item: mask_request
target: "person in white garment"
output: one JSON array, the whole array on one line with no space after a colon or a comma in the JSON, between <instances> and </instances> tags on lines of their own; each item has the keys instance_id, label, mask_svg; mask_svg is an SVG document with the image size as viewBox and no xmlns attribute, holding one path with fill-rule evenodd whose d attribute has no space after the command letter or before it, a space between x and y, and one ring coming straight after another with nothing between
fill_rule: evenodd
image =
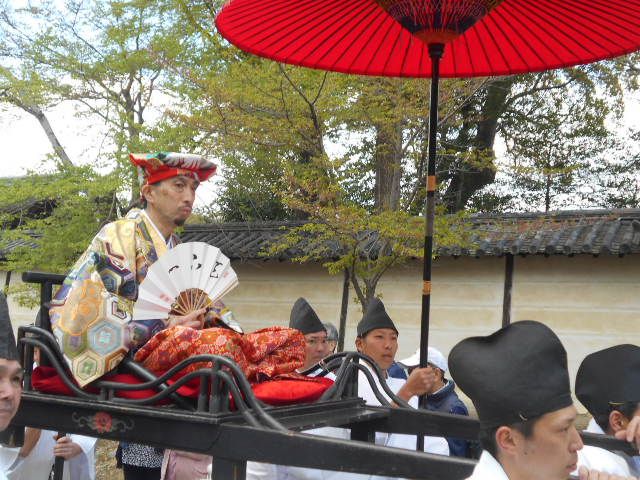
<instances>
[{"instance_id":1,"label":"person in white garment","mask_svg":"<svg viewBox=\"0 0 640 480\"><path fill-rule=\"evenodd\" d=\"M430 389L436 375L428 368L416 368L407 380L388 377L385 372L393 362L397 348L398 331L381 301L375 297L370 303L357 327L356 347L358 351L371 357L386 376L386 383L395 394L415 408L418 406L417 397ZM375 475L359 474L316 469L284 466L278 466L248 462L247 469L247 480L265 480L269 479L288 480L386 480L390 478ZM417 438L413 435L395 434L376 432L375 441L377 445L415 450ZM358 382L358 395L364 399L368 405L380 405L365 374L360 372ZM445 455L449 454L448 444L444 438L425 436L424 451L431 453ZM350 431L343 428L325 427L304 432L306 433L343 439L350 439ZM376 378L376 387L388 401L392 401L384 392Z\"/></svg>"},{"instance_id":2,"label":"person in white garment","mask_svg":"<svg viewBox=\"0 0 640 480\"><path fill-rule=\"evenodd\" d=\"M5 294L0 291L0 431L4 431L9 425L16 413L19 407L22 390L23 376L23 370L18 360L19 358L15 339L9 315L7 302ZM0 480L6 480L4 468L0 464Z\"/></svg>"},{"instance_id":3,"label":"person in white garment","mask_svg":"<svg viewBox=\"0 0 640 480\"><path fill-rule=\"evenodd\" d=\"M303 372L317 364L326 356L327 350L327 332L315 311L307 301L303 297L297 299L292 308L290 315L289 327L299 330L304 336L305 340L305 360L303 365L298 371Z\"/></svg>"},{"instance_id":4,"label":"person in white garment","mask_svg":"<svg viewBox=\"0 0 640 480\"><path fill-rule=\"evenodd\" d=\"M640 346L623 344L595 352L585 357L578 370L575 385L576 396L593 417L585 431L592 433L612 435L625 439L630 434L629 440L638 448L640 431ZM640 470L637 461L639 457L632 457L622 452L610 452L601 448L586 446L579 454L580 462L611 474L640 476Z\"/></svg>"},{"instance_id":5,"label":"person in white garment","mask_svg":"<svg viewBox=\"0 0 640 480\"><path fill-rule=\"evenodd\" d=\"M450 373L457 384L472 400L480 419L480 441L484 450L469 480L567 480L577 467L579 450L584 446L575 425L577 412L572 402L566 352L558 337L546 325L533 321L520 321L503 328L489 336L468 338L460 342L451 350L448 361ZM580 480L609 480L626 478L583 468L578 472Z\"/></svg>"},{"instance_id":6,"label":"person in white garment","mask_svg":"<svg viewBox=\"0 0 640 480\"><path fill-rule=\"evenodd\" d=\"M60 456L64 458L63 480L95 480L95 452L96 438L79 435L70 435L58 438L56 432L52 431L27 428L25 434L25 441L22 448L14 448L0 447L0 463L6 470L6 476L8 480L31 480L48 479L54 464L55 456Z\"/></svg>"},{"instance_id":7,"label":"person in white garment","mask_svg":"<svg viewBox=\"0 0 640 480\"><path fill-rule=\"evenodd\" d=\"M96 438L79 435L70 435L57 438L57 432L26 427L24 442L22 448L11 448L4 446L0 446L0 463L6 471L8 480L21 480L44 479L48 478L54 464L56 455L65 459L63 474L63 480L95 480L95 450ZM34 351L34 367L40 364L40 351L37 347Z\"/></svg>"}]
</instances>

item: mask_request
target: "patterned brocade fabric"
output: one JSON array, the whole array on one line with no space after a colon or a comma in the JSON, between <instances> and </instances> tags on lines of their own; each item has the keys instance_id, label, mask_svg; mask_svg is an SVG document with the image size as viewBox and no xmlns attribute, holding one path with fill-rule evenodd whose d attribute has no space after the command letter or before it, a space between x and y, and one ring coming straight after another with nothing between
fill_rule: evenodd
<instances>
[{"instance_id":1,"label":"patterned brocade fabric","mask_svg":"<svg viewBox=\"0 0 640 480\"><path fill-rule=\"evenodd\" d=\"M90 245L74 266L52 301L50 310L52 329L72 373L79 385L84 386L112 370L119 364L129 350L143 344L156 333L165 328L165 319L160 319L131 322L131 315L138 292L138 286L145 277L149 266L167 251L166 243L147 222L141 211L136 209L129 212L126 218L107 224L94 238ZM178 243L177 236L172 242Z\"/></svg>"},{"instance_id":2,"label":"patterned brocade fabric","mask_svg":"<svg viewBox=\"0 0 640 480\"><path fill-rule=\"evenodd\" d=\"M142 363L144 367L159 375L165 372L180 362L194 355L203 354L225 355L237 363L251 383L257 382L293 372L303 365L305 352L304 337L298 330L285 327L274 326L243 335L224 328L211 328L199 330L181 326L175 326L158 333L136 353L135 360ZM205 364L193 364L180 372L186 374L205 366Z\"/></svg>"}]
</instances>

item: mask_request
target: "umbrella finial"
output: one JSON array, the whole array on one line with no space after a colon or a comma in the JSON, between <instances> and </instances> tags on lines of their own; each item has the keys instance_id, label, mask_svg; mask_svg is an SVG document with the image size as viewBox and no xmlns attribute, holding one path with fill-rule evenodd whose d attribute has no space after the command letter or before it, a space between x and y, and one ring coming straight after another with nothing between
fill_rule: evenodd
<instances>
[{"instance_id":1,"label":"umbrella finial","mask_svg":"<svg viewBox=\"0 0 640 480\"><path fill-rule=\"evenodd\" d=\"M426 44L440 43L445 44L454 40L485 16L504 0L376 0L379 5L391 16L406 29Z\"/></svg>"}]
</instances>

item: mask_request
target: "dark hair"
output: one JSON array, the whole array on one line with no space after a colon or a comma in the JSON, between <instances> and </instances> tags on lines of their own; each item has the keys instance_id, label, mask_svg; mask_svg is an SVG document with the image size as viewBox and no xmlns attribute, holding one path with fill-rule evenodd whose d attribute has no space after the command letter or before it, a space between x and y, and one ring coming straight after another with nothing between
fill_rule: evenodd
<instances>
[{"instance_id":1,"label":"dark hair","mask_svg":"<svg viewBox=\"0 0 640 480\"><path fill-rule=\"evenodd\" d=\"M481 428L479 435L479 441L483 449L490 453L493 457L497 459L497 446L495 437L497 431L500 426L488 428ZM514 429L523 435L527 439L532 436L534 427L537 422L541 417L536 417L529 420L515 423L504 426Z\"/></svg>"},{"instance_id":2,"label":"dark hair","mask_svg":"<svg viewBox=\"0 0 640 480\"><path fill-rule=\"evenodd\" d=\"M607 413L594 414L593 418L603 431L607 432L609 428L609 422L610 412L617 411L627 418L628 420L632 419L636 411L640 406L640 402L635 402L631 401L617 404L610 404Z\"/></svg>"}]
</instances>

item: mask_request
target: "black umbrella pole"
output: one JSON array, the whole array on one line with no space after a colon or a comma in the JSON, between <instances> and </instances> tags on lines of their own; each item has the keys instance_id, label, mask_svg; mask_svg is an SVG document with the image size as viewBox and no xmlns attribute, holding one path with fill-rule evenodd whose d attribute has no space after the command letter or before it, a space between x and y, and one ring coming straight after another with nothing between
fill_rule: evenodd
<instances>
[{"instance_id":1,"label":"black umbrella pole","mask_svg":"<svg viewBox=\"0 0 640 480\"><path fill-rule=\"evenodd\" d=\"M429 332L433 243L435 212L436 173L436 139L438 123L439 63L444 50L444 44L429 44L429 52L432 64L432 74L430 98L428 158L427 169L425 211L425 232L423 258L423 279L420 347L420 367L427 367ZM422 394L419 398L419 408L427 408L427 396ZM418 435L417 450L423 450L424 444L423 435Z\"/></svg>"},{"instance_id":2,"label":"black umbrella pole","mask_svg":"<svg viewBox=\"0 0 640 480\"><path fill-rule=\"evenodd\" d=\"M65 458L56 456L55 458L53 470L53 480L62 480L63 477ZM56 440L65 436L67 434L63 432L57 432Z\"/></svg>"}]
</instances>

